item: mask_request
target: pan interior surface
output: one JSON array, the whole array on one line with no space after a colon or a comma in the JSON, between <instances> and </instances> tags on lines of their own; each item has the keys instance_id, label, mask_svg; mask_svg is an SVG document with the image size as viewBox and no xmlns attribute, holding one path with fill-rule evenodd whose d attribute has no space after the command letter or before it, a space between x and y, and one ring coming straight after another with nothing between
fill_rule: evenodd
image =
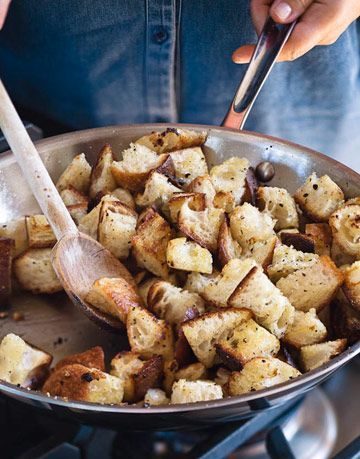
<instances>
[{"instance_id":1,"label":"pan interior surface","mask_svg":"<svg viewBox=\"0 0 360 459\"><path fill-rule=\"evenodd\" d=\"M210 165L219 163L232 156L247 157L253 166L264 160L274 163L276 173L269 185L287 188L292 194L314 170L320 175L328 174L344 191L348 199L360 194L360 175L326 156L282 140L247 132L239 132L223 128L194 125L159 125L118 126L94 129L67 134L43 140L37 143L37 147L52 178L55 182L73 157L84 152L89 162L93 165L101 147L106 143L111 144L116 157L121 158L121 152L129 143L146 134L169 127L185 127L200 131L208 131L208 136L204 150ZM0 338L11 332L19 335L24 339L54 355L54 363L64 356L85 350L94 345L102 346L108 358L127 347L126 337L101 330L72 305L65 294L37 296L15 291L11 301L11 309L8 317L0 321ZM237 413L248 416L251 411L251 401L267 398L270 404L283 402L309 389L347 361L360 352L360 343L357 343L323 367L276 387L250 394L211 402L179 406L160 407L148 409L136 407L110 406L64 401L0 382L0 391L29 403L42 404L47 408L60 405L74 410L124 414L137 413L143 416L181 412L186 413L203 412L204 419L210 415L205 412L221 409L227 410L228 418L223 413L221 420L229 420ZM0 155L0 225L24 215L28 215L40 211L11 153ZM15 322L11 314L18 311L24 315L24 320Z\"/></svg>"}]
</instances>

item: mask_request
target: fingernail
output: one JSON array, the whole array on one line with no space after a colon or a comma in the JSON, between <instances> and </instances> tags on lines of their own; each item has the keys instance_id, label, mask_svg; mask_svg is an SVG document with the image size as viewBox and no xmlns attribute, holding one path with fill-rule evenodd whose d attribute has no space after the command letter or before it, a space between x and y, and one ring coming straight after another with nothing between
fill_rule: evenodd
<instances>
[{"instance_id":1,"label":"fingernail","mask_svg":"<svg viewBox=\"0 0 360 459\"><path fill-rule=\"evenodd\" d=\"M281 20L285 20L289 18L292 13L292 9L290 5L288 3L284 2L281 2L273 8L272 12Z\"/></svg>"}]
</instances>

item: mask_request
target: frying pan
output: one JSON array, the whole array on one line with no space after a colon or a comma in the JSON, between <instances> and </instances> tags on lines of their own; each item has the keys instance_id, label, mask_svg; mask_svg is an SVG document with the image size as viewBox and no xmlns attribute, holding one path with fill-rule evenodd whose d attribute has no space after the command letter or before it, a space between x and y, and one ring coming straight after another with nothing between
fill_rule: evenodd
<instances>
[{"instance_id":1,"label":"frying pan","mask_svg":"<svg viewBox=\"0 0 360 459\"><path fill-rule=\"evenodd\" d=\"M320 175L329 173L344 191L347 198L360 195L360 176L354 171L326 156L290 142L258 134L237 130L243 126L253 102L294 25L279 27L268 20L261 35L249 67L223 123L228 127L216 127L197 125L164 124L117 126L93 129L66 134L40 141L36 145L44 163L55 182L75 155L84 152L90 163L94 164L99 151L105 143L111 143L116 158L120 159L119 153L131 142L153 131L174 127L184 127L197 131L208 131L204 151L210 166L222 162L232 156L246 156L254 167L262 161L271 161L275 167L276 173L269 185L287 188L292 194L314 170ZM248 418L265 410L273 410L283 404L296 399L320 383L360 352L360 341L325 365L295 379L268 389L225 399L199 403L146 408L134 406L112 406L70 401L48 396L0 381L0 392L23 402L61 417L79 421L83 423L136 430L176 430L200 427ZM64 356L83 351L95 345L101 345L109 358L127 347L125 336L100 330L72 305L64 293L50 296L36 296L16 291L12 298L12 311L24 314L25 320L16 322L10 316L0 321L0 338L11 332L19 335L32 344L49 352L54 356L54 363ZM11 151L0 156L0 225L18 217L39 212L39 208Z\"/></svg>"}]
</instances>

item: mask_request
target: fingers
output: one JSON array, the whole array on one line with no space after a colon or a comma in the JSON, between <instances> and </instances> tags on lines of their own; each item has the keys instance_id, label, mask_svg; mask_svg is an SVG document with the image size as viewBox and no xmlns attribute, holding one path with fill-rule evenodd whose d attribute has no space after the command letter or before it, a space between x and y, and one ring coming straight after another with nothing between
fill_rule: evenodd
<instances>
[{"instance_id":1,"label":"fingers","mask_svg":"<svg viewBox=\"0 0 360 459\"><path fill-rule=\"evenodd\" d=\"M9 6L11 2L11 0L0 0L0 30L1 30L4 24L7 14Z\"/></svg>"},{"instance_id":2,"label":"fingers","mask_svg":"<svg viewBox=\"0 0 360 459\"><path fill-rule=\"evenodd\" d=\"M275 0L271 6L270 11L270 15L274 20L275 22L282 23L288 23L292 22L300 17L308 8L315 0Z\"/></svg>"},{"instance_id":3,"label":"fingers","mask_svg":"<svg viewBox=\"0 0 360 459\"><path fill-rule=\"evenodd\" d=\"M269 11L273 0L252 0L250 4L250 8L252 20L256 31L258 35L259 35L265 23L267 18L269 15Z\"/></svg>"}]
</instances>

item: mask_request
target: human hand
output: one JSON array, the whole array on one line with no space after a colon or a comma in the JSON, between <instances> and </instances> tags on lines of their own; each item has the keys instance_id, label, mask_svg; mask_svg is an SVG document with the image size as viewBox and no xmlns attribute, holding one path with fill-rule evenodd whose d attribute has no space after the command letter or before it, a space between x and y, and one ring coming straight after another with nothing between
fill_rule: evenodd
<instances>
[{"instance_id":1,"label":"human hand","mask_svg":"<svg viewBox=\"0 0 360 459\"><path fill-rule=\"evenodd\" d=\"M7 14L9 6L11 2L11 0L0 0L0 30L1 30L4 24Z\"/></svg>"},{"instance_id":2,"label":"human hand","mask_svg":"<svg viewBox=\"0 0 360 459\"><path fill-rule=\"evenodd\" d=\"M257 33L259 34L264 25L269 14L275 22L286 24L298 19L297 23L289 39L285 45L277 61L291 61L300 57L318 45L328 45L333 44L352 22L360 16L360 0L251 0L251 12L253 23ZM232 58L235 63L245 63L249 62L254 49L254 45L243 45L234 52Z\"/></svg>"}]
</instances>

